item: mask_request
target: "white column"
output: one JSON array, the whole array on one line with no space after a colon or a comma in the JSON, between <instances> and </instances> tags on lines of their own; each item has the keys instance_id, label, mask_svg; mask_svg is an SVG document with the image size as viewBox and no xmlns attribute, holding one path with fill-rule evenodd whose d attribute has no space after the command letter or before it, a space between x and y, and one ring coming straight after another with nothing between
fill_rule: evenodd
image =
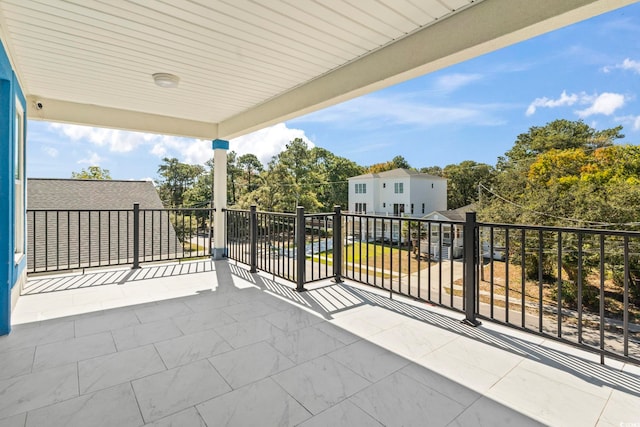
<instances>
[{"instance_id":1,"label":"white column","mask_svg":"<svg viewBox=\"0 0 640 427\"><path fill-rule=\"evenodd\" d=\"M213 259L222 259L226 254L225 239L226 235L225 218L225 213L227 197L227 151L229 147L229 141L217 139L212 141L212 147L214 151L214 188L213 193L215 213L214 216L214 241L211 255Z\"/></svg>"}]
</instances>

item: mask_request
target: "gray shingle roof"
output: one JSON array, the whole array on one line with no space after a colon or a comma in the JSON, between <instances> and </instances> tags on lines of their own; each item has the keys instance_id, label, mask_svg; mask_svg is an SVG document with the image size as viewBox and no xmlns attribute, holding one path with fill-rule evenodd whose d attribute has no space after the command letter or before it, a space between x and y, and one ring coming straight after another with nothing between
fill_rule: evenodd
<instances>
[{"instance_id":1,"label":"gray shingle roof","mask_svg":"<svg viewBox=\"0 0 640 427\"><path fill-rule=\"evenodd\" d=\"M27 182L27 209L132 209L135 202L139 203L141 209L159 209L164 207L152 182L146 181L100 180L51 179L29 178Z\"/></svg>"},{"instance_id":2,"label":"gray shingle roof","mask_svg":"<svg viewBox=\"0 0 640 427\"><path fill-rule=\"evenodd\" d=\"M51 179L27 179L28 210L27 217L27 257L28 271L36 271L77 268L128 263L133 262L133 203L140 203L140 249L141 261L174 258L184 254L181 243L177 236L172 222L182 223L183 217L173 211L165 210L152 182L141 181Z\"/></svg>"}]
</instances>

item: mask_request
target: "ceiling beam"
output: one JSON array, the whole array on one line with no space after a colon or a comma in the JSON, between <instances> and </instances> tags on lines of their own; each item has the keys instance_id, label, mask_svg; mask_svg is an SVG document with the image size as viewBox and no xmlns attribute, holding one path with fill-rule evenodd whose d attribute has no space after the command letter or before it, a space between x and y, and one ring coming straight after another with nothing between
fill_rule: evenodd
<instances>
[{"instance_id":1,"label":"ceiling beam","mask_svg":"<svg viewBox=\"0 0 640 427\"><path fill-rule=\"evenodd\" d=\"M119 109L52 99L40 98L33 96L27 96L27 111L29 119L42 120L92 126L161 134L212 140L217 138L218 124L128 110Z\"/></svg>"},{"instance_id":2,"label":"ceiling beam","mask_svg":"<svg viewBox=\"0 0 640 427\"><path fill-rule=\"evenodd\" d=\"M484 0L464 10L341 67L246 111L219 123L219 137L229 139L339 103L403 81L423 75L536 36L615 9L636 2L636 0Z\"/></svg>"}]
</instances>

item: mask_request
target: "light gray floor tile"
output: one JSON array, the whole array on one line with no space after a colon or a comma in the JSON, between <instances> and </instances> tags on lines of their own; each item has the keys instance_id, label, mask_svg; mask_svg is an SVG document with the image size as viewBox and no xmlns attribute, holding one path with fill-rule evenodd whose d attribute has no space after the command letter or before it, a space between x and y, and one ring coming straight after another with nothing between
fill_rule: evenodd
<instances>
[{"instance_id":1,"label":"light gray floor tile","mask_svg":"<svg viewBox=\"0 0 640 427\"><path fill-rule=\"evenodd\" d=\"M344 344L348 345L360 340L360 337L344 329L329 322L325 321L314 325L315 328L337 339Z\"/></svg>"},{"instance_id":2,"label":"light gray floor tile","mask_svg":"<svg viewBox=\"0 0 640 427\"><path fill-rule=\"evenodd\" d=\"M267 341L271 345L277 350L295 363L301 363L332 351L344 346L341 342L313 327L308 327L288 332L281 332L275 331L273 337Z\"/></svg>"},{"instance_id":3,"label":"light gray floor tile","mask_svg":"<svg viewBox=\"0 0 640 427\"><path fill-rule=\"evenodd\" d=\"M441 393L467 407L483 395L467 387L462 383L454 381L427 368L415 363L411 363L398 371Z\"/></svg>"},{"instance_id":4,"label":"light gray floor tile","mask_svg":"<svg viewBox=\"0 0 640 427\"><path fill-rule=\"evenodd\" d=\"M75 363L0 381L0 419L71 398L78 395L77 368Z\"/></svg>"},{"instance_id":5,"label":"light gray floor tile","mask_svg":"<svg viewBox=\"0 0 640 427\"><path fill-rule=\"evenodd\" d=\"M183 333L190 334L216 328L235 322L233 318L220 309L212 309L214 310L200 311L184 316L173 317L173 320Z\"/></svg>"},{"instance_id":6,"label":"light gray floor tile","mask_svg":"<svg viewBox=\"0 0 640 427\"><path fill-rule=\"evenodd\" d=\"M7 336L0 336L0 354L14 350L32 347L39 345L60 341L74 337L74 321L60 321L52 323L45 323L36 326L25 328L18 328Z\"/></svg>"},{"instance_id":7,"label":"light gray floor tile","mask_svg":"<svg viewBox=\"0 0 640 427\"><path fill-rule=\"evenodd\" d=\"M396 354L412 360L437 349L457 338L457 336L440 328L420 322L412 321L405 322L370 336L369 341L389 350Z\"/></svg>"},{"instance_id":8,"label":"light gray floor tile","mask_svg":"<svg viewBox=\"0 0 640 427\"><path fill-rule=\"evenodd\" d=\"M140 323L134 311L130 310L110 310L102 314L91 317L83 318L75 321L75 333L76 337L88 335L111 330L123 328L136 325Z\"/></svg>"},{"instance_id":9,"label":"light gray floor tile","mask_svg":"<svg viewBox=\"0 0 640 427\"><path fill-rule=\"evenodd\" d=\"M182 299L181 301L194 312L211 310L238 304L238 299L235 292L222 294L218 292L203 294Z\"/></svg>"},{"instance_id":10,"label":"light gray floor tile","mask_svg":"<svg viewBox=\"0 0 640 427\"><path fill-rule=\"evenodd\" d=\"M464 410L464 406L415 380L400 373L395 373L359 392L349 399L353 403L386 426L445 426L454 419Z\"/></svg>"},{"instance_id":11,"label":"light gray floor tile","mask_svg":"<svg viewBox=\"0 0 640 427\"><path fill-rule=\"evenodd\" d=\"M280 334L280 331L268 322L266 322L261 318L255 318L242 322L233 323L216 328L216 332L220 335L235 348L239 348L251 344L272 339L275 333Z\"/></svg>"},{"instance_id":12,"label":"light gray floor tile","mask_svg":"<svg viewBox=\"0 0 640 427\"><path fill-rule=\"evenodd\" d=\"M48 344L40 345L36 348L33 371L46 369L61 365L108 354L115 353L116 349L110 332L104 332L78 338L74 338Z\"/></svg>"},{"instance_id":13,"label":"light gray floor tile","mask_svg":"<svg viewBox=\"0 0 640 427\"><path fill-rule=\"evenodd\" d=\"M266 378L196 406L208 426L227 426L231 427L260 426L277 426L282 427L293 426L298 424L312 415L306 410L270 378Z\"/></svg>"},{"instance_id":14,"label":"light gray floor tile","mask_svg":"<svg viewBox=\"0 0 640 427\"><path fill-rule=\"evenodd\" d=\"M303 310L296 308L291 308L287 310L275 312L265 316L264 318L275 326L284 331L289 331L299 329L317 324L324 321L323 318L309 313Z\"/></svg>"},{"instance_id":15,"label":"light gray floor tile","mask_svg":"<svg viewBox=\"0 0 640 427\"><path fill-rule=\"evenodd\" d=\"M142 425L142 418L130 383L126 383L114 387L89 394L29 412L26 427L106 427L115 426L124 427L128 426L135 427Z\"/></svg>"},{"instance_id":16,"label":"light gray floor tile","mask_svg":"<svg viewBox=\"0 0 640 427\"><path fill-rule=\"evenodd\" d=\"M175 325L171 319L167 319L154 322L140 324L121 329L112 330L113 338L119 351L121 351L178 337L183 335L180 329Z\"/></svg>"},{"instance_id":17,"label":"light gray floor tile","mask_svg":"<svg viewBox=\"0 0 640 427\"><path fill-rule=\"evenodd\" d=\"M34 358L35 347L28 347L19 349L6 352L0 353L0 358L2 366L0 370L0 380L22 375L30 373L31 371Z\"/></svg>"},{"instance_id":18,"label":"light gray floor tile","mask_svg":"<svg viewBox=\"0 0 640 427\"><path fill-rule=\"evenodd\" d=\"M172 300L168 301L161 301L151 306L136 308L134 311L141 323L146 323L154 322L173 317L187 315L193 312L187 305L180 301Z\"/></svg>"},{"instance_id":19,"label":"light gray floor tile","mask_svg":"<svg viewBox=\"0 0 640 427\"><path fill-rule=\"evenodd\" d=\"M519 412L483 396L469 407L452 422L449 426L454 426L465 427L469 426L486 427L509 427L516 426L520 427L535 426L543 426L545 425Z\"/></svg>"},{"instance_id":20,"label":"light gray floor tile","mask_svg":"<svg viewBox=\"0 0 640 427\"><path fill-rule=\"evenodd\" d=\"M466 359L453 357L450 351L444 347L416 359L416 363L459 383L472 390L479 393L484 393L497 382L500 380L500 376L481 369L474 364L472 359Z\"/></svg>"},{"instance_id":21,"label":"light gray floor tile","mask_svg":"<svg viewBox=\"0 0 640 427\"><path fill-rule=\"evenodd\" d=\"M617 390L613 390L604 410L601 415L599 421L601 423L609 423L617 426L624 425L628 425L634 422L640 423L640 397L624 393Z\"/></svg>"},{"instance_id":22,"label":"light gray floor tile","mask_svg":"<svg viewBox=\"0 0 640 427\"><path fill-rule=\"evenodd\" d=\"M347 400L333 406L299 425L301 427L325 427L329 426L334 427L383 427L380 423L358 407Z\"/></svg>"},{"instance_id":23,"label":"light gray floor tile","mask_svg":"<svg viewBox=\"0 0 640 427\"><path fill-rule=\"evenodd\" d=\"M260 342L210 358L209 360L217 370L231 386L235 389L295 366L291 361L265 342Z\"/></svg>"},{"instance_id":24,"label":"light gray floor tile","mask_svg":"<svg viewBox=\"0 0 640 427\"><path fill-rule=\"evenodd\" d=\"M203 359L227 352L233 349L215 330L207 330L202 332L187 335L165 341L155 344L156 348L166 365L169 369Z\"/></svg>"},{"instance_id":25,"label":"light gray floor tile","mask_svg":"<svg viewBox=\"0 0 640 427\"><path fill-rule=\"evenodd\" d=\"M241 322L253 318L270 314L276 312L277 309L260 301L252 301L250 302L242 303L222 308L223 310L237 321Z\"/></svg>"},{"instance_id":26,"label":"light gray floor tile","mask_svg":"<svg viewBox=\"0 0 640 427\"><path fill-rule=\"evenodd\" d=\"M487 397L493 399L519 412L537 419L544 423L559 425L595 425L607 401L606 397L598 396L542 375L538 372L529 370L518 366L499 381L484 395Z\"/></svg>"},{"instance_id":27,"label":"light gray floor tile","mask_svg":"<svg viewBox=\"0 0 640 427\"><path fill-rule=\"evenodd\" d=\"M166 369L160 357L153 346L147 346L81 361L78 363L79 375L80 393L83 394L106 388L138 378L162 371Z\"/></svg>"},{"instance_id":28,"label":"light gray floor tile","mask_svg":"<svg viewBox=\"0 0 640 427\"><path fill-rule=\"evenodd\" d=\"M5 418L0 419L0 427L23 427L25 426L26 418L27 413L21 413L23 414L19 414Z\"/></svg>"},{"instance_id":29,"label":"light gray floor tile","mask_svg":"<svg viewBox=\"0 0 640 427\"><path fill-rule=\"evenodd\" d=\"M145 427L207 427L203 420L195 408L196 407L190 407L190 408L172 415L168 416L151 423L145 425Z\"/></svg>"},{"instance_id":30,"label":"light gray floor tile","mask_svg":"<svg viewBox=\"0 0 640 427\"><path fill-rule=\"evenodd\" d=\"M308 410L313 414L317 414L338 403L360 390L366 387L371 383L334 360L324 356L302 364L273 376L273 379Z\"/></svg>"},{"instance_id":31,"label":"light gray floor tile","mask_svg":"<svg viewBox=\"0 0 640 427\"><path fill-rule=\"evenodd\" d=\"M231 390L229 386L215 370L207 360L201 360L166 371L149 376L132 382L145 422L153 421L200 403Z\"/></svg>"},{"instance_id":32,"label":"light gray floor tile","mask_svg":"<svg viewBox=\"0 0 640 427\"><path fill-rule=\"evenodd\" d=\"M410 363L408 360L393 353L375 344L362 340L339 349L328 354L328 356L337 361L371 382L375 382L383 378L400 369Z\"/></svg>"}]
</instances>

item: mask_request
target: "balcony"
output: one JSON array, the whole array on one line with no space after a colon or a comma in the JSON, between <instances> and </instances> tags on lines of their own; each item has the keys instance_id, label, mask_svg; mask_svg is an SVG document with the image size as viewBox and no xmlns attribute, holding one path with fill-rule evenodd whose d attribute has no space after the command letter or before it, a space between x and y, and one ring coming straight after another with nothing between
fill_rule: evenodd
<instances>
[{"instance_id":1,"label":"balcony","mask_svg":"<svg viewBox=\"0 0 640 427\"><path fill-rule=\"evenodd\" d=\"M210 219L211 212L126 212L114 216L132 225L104 234L101 219L115 214L44 213L48 239L31 235L34 244L47 245L47 251L72 240L75 253L50 256L41 271L68 270L54 275L32 274L13 314L14 331L0 340L3 369L0 375L0 425L239 425L627 425L640 419L640 367L638 363L638 332L627 280L622 321L613 317L610 297L595 310L567 303L570 282L562 281L561 296L531 299L531 280L514 280L533 255L548 252L561 263L568 263L567 253L585 257L600 253L600 270L631 269L638 234L633 233L472 223L473 250L461 260L423 259L401 243L375 243L350 238L357 226L374 229L385 218L336 212L321 214L278 214L252 211L226 210L228 260L194 259L200 252L169 251L166 257L160 247L208 246L209 240L198 242L197 227L185 228L197 214ZM450 223L397 218L395 226L413 239L426 239L427 248L440 243L432 234ZM100 229L85 257L83 249L92 232L72 223L73 215L99 218L91 223ZM477 256L498 247L503 249L505 260ZM551 288L547 281L534 290L547 293ZM588 265L577 264L578 271L587 276ZM578 289L586 295L588 280Z\"/></svg>"}]
</instances>

